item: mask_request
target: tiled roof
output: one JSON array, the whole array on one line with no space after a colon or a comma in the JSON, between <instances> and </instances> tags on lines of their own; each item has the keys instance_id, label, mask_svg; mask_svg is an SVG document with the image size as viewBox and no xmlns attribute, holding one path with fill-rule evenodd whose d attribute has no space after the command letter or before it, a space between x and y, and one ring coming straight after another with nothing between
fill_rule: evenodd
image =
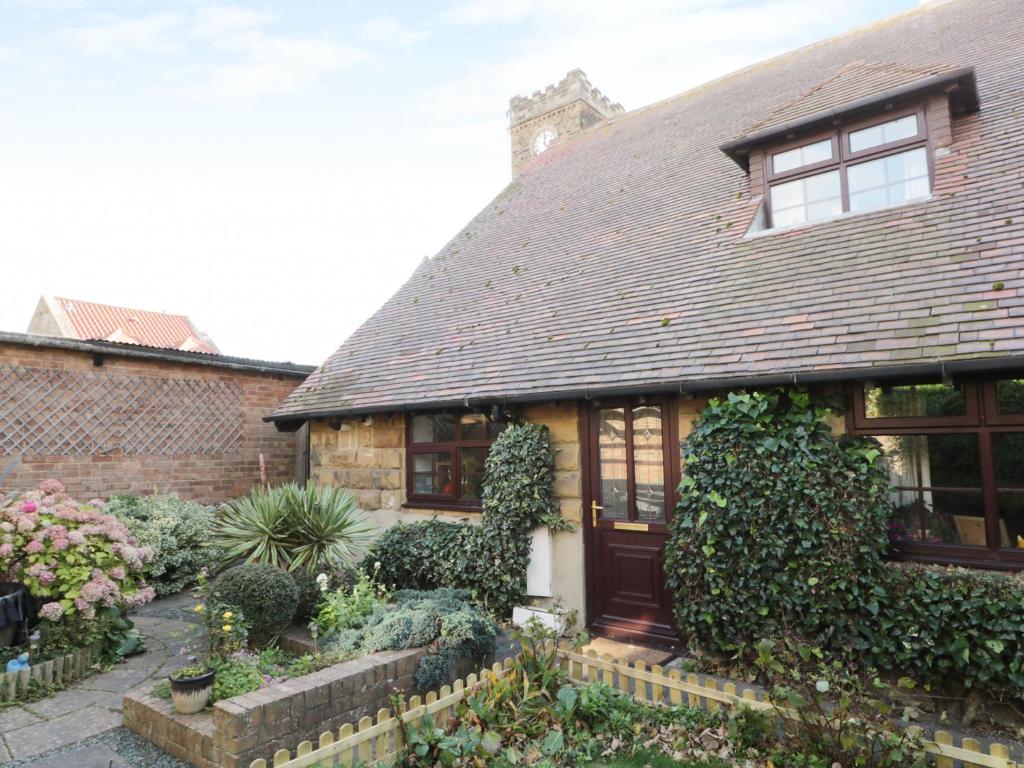
<instances>
[{"instance_id":1,"label":"tiled roof","mask_svg":"<svg viewBox=\"0 0 1024 768\"><path fill-rule=\"evenodd\" d=\"M828 375L934 362L1024 356L1024 50L1024 19L1019 0L956 0L930 3L890 20L781 56L649 107L620 115L541 155L344 343L277 411L280 418L353 410L379 410L480 398L519 398L624 387L666 387L770 375ZM756 208L746 173L717 148L757 127L785 120L946 70L974 66L981 111L956 119L950 151L935 158L935 192L929 200L781 232L745 237Z\"/></svg>"},{"instance_id":2,"label":"tiled roof","mask_svg":"<svg viewBox=\"0 0 1024 768\"><path fill-rule=\"evenodd\" d=\"M68 321L76 337L80 339L103 340L153 347L217 354L219 351L212 341L197 330L188 317L158 312L134 309L58 297L54 297L53 301Z\"/></svg>"}]
</instances>

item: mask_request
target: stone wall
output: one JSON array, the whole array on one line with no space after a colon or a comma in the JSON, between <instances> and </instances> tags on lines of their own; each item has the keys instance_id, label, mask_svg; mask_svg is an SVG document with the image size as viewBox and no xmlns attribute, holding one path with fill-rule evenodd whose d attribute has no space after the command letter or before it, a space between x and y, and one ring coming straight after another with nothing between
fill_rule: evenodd
<instances>
[{"instance_id":1,"label":"stone wall","mask_svg":"<svg viewBox=\"0 0 1024 768\"><path fill-rule=\"evenodd\" d=\"M13 464L13 471L3 482L0 491L24 489L50 477L60 480L72 495L85 499L123 493L172 493L210 503L246 493L259 479L259 455L264 454L269 482L278 483L296 478L297 437L262 421L301 381L305 373L287 374L115 355L0 341L0 473Z\"/></svg>"},{"instance_id":2,"label":"stone wall","mask_svg":"<svg viewBox=\"0 0 1024 768\"><path fill-rule=\"evenodd\" d=\"M402 651L387 651L356 659L217 703L211 711L189 716L176 715L170 701L139 693L128 694L124 700L124 725L163 750L199 768L245 768L254 760L264 757L269 763L278 749L293 749L304 740L316 741L321 733L337 729L390 706L390 698L397 690L408 694L415 690L414 673L425 651L421 648Z\"/></svg>"},{"instance_id":3,"label":"stone wall","mask_svg":"<svg viewBox=\"0 0 1024 768\"><path fill-rule=\"evenodd\" d=\"M428 519L434 515L455 522L479 523L480 513L407 507L405 430L406 420L403 414L377 414L367 426L362 419L344 420L337 431L324 420L310 423L310 474L320 485L335 484L349 491L382 531L396 523ZM554 539L554 583L567 606L583 613L584 599L582 546L582 489L579 435L579 406L573 402L531 405L520 412L527 421L547 425L550 431L555 463L554 489L563 517L577 526L576 532L558 532Z\"/></svg>"}]
</instances>

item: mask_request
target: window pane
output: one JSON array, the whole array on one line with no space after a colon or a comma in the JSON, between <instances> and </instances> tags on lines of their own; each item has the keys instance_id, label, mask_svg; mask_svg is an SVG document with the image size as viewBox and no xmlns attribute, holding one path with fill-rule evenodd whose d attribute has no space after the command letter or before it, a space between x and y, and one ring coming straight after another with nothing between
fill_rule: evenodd
<instances>
[{"instance_id":1,"label":"window pane","mask_svg":"<svg viewBox=\"0 0 1024 768\"><path fill-rule=\"evenodd\" d=\"M995 477L997 488L997 504L999 523L1000 546L1004 547L1024 549L1024 432L1013 432L1005 433L997 432L992 434L992 443Z\"/></svg>"},{"instance_id":2,"label":"window pane","mask_svg":"<svg viewBox=\"0 0 1024 768\"><path fill-rule=\"evenodd\" d=\"M434 453L415 453L412 458L413 478L413 494L444 495L454 497L456 490L452 473L452 455L448 452L438 452Z\"/></svg>"},{"instance_id":3,"label":"window pane","mask_svg":"<svg viewBox=\"0 0 1024 768\"><path fill-rule=\"evenodd\" d=\"M832 159L832 142L830 138L783 152L772 155L772 162L773 172L777 174L804 166Z\"/></svg>"},{"instance_id":4,"label":"window pane","mask_svg":"<svg viewBox=\"0 0 1024 768\"><path fill-rule=\"evenodd\" d=\"M801 179L771 186L771 200L773 221L775 227L818 220L836 215L842 212L842 206L839 171L831 171Z\"/></svg>"},{"instance_id":5,"label":"window pane","mask_svg":"<svg viewBox=\"0 0 1024 768\"><path fill-rule=\"evenodd\" d=\"M625 408L600 409L598 416L599 422L598 452L601 496L600 505L604 508L601 516L605 519L628 520L628 487L625 430Z\"/></svg>"},{"instance_id":6,"label":"window pane","mask_svg":"<svg viewBox=\"0 0 1024 768\"><path fill-rule=\"evenodd\" d=\"M483 491L484 465L489 449L482 447L460 448L460 477L461 487L460 498L468 500L481 500Z\"/></svg>"},{"instance_id":7,"label":"window pane","mask_svg":"<svg viewBox=\"0 0 1024 768\"><path fill-rule=\"evenodd\" d=\"M929 193L929 184L926 149L922 147L913 150L850 166L847 171L851 211L859 211L899 204L911 200L927 197Z\"/></svg>"},{"instance_id":8,"label":"window pane","mask_svg":"<svg viewBox=\"0 0 1024 768\"><path fill-rule=\"evenodd\" d=\"M894 540L904 540L984 546L984 507L977 433L961 434L946 434L883 436L877 438L883 447L892 485L893 517L889 533Z\"/></svg>"},{"instance_id":9,"label":"window pane","mask_svg":"<svg viewBox=\"0 0 1024 768\"><path fill-rule=\"evenodd\" d=\"M999 492L997 496L997 502L999 525L1000 547L1024 550L1024 493Z\"/></svg>"},{"instance_id":10,"label":"window pane","mask_svg":"<svg viewBox=\"0 0 1024 768\"><path fill-rule=\"evenodd\" d=\"M962 387L948 384L934 383L872 387L864 385L865 414L867 418L899 418L922 417L962 416L967 411Z\"/></svg>"},{"instance_id":11,"label":"window pane","mask_svg":"<svg viewBox=\"0 0 1024 768\"><path fill-rule=\"evenodd\" d=\"M874 147L912 137L918 135L918 128L917 115L909 115L904 117L867 128L850 132L849 139L851 152L857 152Z\"/></svg>"},{"instance_id":12,"label":"window pane","mask_svg":"<svg viewBox=\"0 0 1024 768\"><path fill-rule=\"evenodd\" d=\"M641 406L633 409L632 413L634 468L634 476L637 512L637 519L646 522L663 522L665 518L665 497L664 462L662 432L662 415L660 406Z\"/></svg>"},{"instance_id":13,"label":"window pane","mask_svg":"<svg viewBox=\"0 0 1024 768\"><path fill-rule=\"evenodd\" d=\"M450 442L454 440L454 416L447 414L423 414L412 417L412 443L427 443Z\"/></svg>"},{"instance_id":14,"label":"window pane","mask_svg":"<svg viewBox=\"0 0 1024 768\"><path fill-rule=\"evenodd\" d=\"M460 417L461 431L461 440L484 440L488 439L488 418L483 414L472 413L474 414L465 414Z\"/></svg>"},{"instance_id":15,"label":"window pane","mask_svg":"<svg viewBox=\"0 0 1024 768\"><path fill-rule=\"evenodd\" d=\"M1024 414L1024 379L1004 379L996 382L996 388L997 410L999 414Z\"/></svg>"}]
</instances>

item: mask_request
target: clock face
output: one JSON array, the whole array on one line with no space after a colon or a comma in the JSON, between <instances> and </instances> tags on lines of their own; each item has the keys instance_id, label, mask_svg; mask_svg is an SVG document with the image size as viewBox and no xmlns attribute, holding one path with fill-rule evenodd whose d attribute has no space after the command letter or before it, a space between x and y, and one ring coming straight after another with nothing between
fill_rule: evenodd
<instances>
[{"instance_id":1,"label":"clock face","mask_svg":"<svg viewBox=\"0 0 1024 768\"><path fill-rule=\"evenodd\" d=\"M533 145L533 151L536 156L545 151L555 141L557 134L553 128L545 128L534 138Z\"/></svg>"}]
</instances>

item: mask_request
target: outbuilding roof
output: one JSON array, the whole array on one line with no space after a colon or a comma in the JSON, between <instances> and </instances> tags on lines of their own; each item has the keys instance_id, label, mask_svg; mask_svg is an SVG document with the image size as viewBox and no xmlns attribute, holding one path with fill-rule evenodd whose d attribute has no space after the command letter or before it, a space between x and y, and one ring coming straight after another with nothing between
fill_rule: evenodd
<instances>
[{"instance_id":1,"label":"outbuilding roof","mask_svg":"<svg viewBox=\"0 0 1024 768\"><path fill-rule=\"evenodd\" d=\"M1024 353L1024 53L1024 19L1018 0L955 0L929 3L883 22L777 57L656 104L614 117L538 157L410 280L283 403L273 418L286 422L310 416L504 399L581 396L616 390L685 389L756 380L878 375L1019 361ZM951 146L935 158L934 194L924 201L787 230L749 234L758 203L745 170L720 149L763 130L903 86L970 70L981 110L955 118Z\"/></svg>"}]
</instances>

